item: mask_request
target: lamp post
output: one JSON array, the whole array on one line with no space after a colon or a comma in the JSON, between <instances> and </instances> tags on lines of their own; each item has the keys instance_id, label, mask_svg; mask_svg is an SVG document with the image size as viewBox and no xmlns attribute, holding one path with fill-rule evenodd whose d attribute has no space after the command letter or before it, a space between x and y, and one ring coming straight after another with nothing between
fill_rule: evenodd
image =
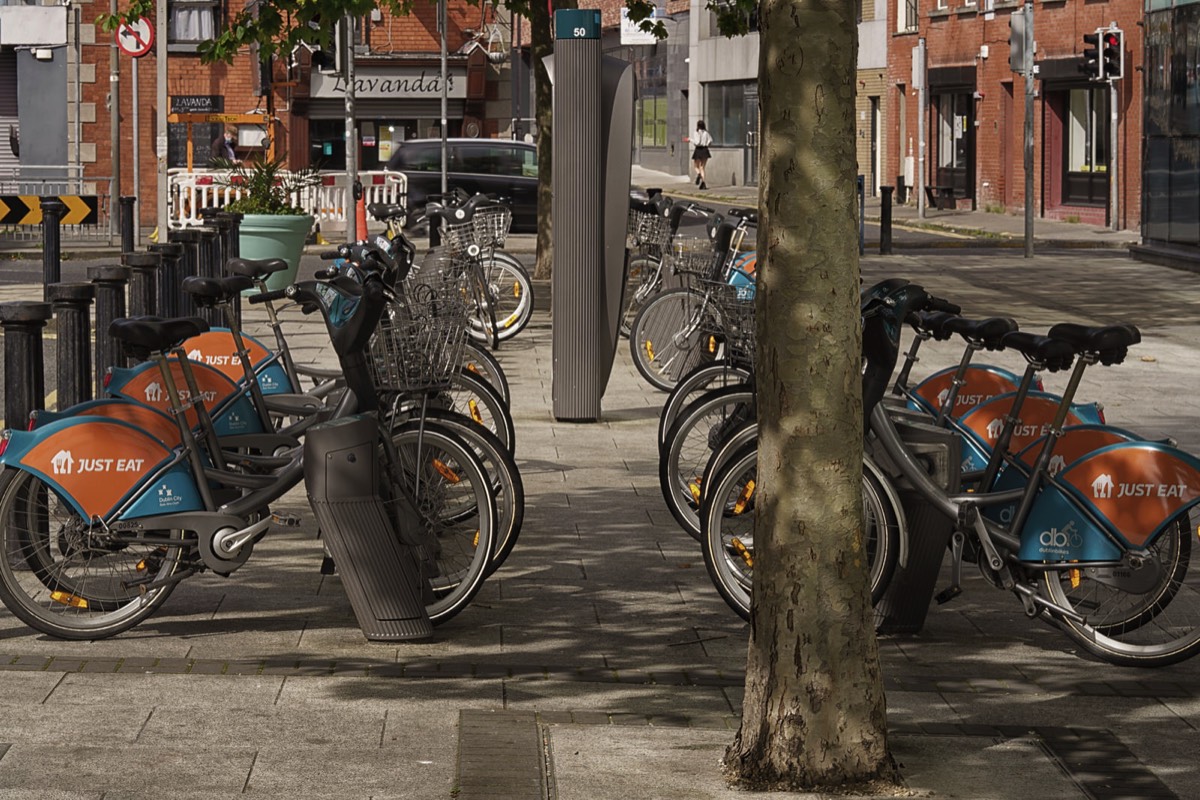
<instances>
[{"instance_id":1,"label":"lamp post","mask_svg":"<svg viewBox=\"0 0 1200 800\"><path fill-rule=\"evenodd\" d=\"M448 192L447 172L448 150L447 141L448 109L448 77L447 54L447 5L446 0L438 0L437 15L437 25L440 37L441 117L440 123L441 147L441 191L444 196Z\"/></svg>"}]
</instances>

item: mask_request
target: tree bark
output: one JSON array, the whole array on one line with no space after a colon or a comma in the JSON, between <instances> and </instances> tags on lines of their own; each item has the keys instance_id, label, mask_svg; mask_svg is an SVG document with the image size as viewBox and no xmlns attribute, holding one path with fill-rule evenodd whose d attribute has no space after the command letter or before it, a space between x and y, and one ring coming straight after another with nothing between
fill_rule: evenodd
<instances>
[{"instance_id":1,"label":"tree bark","mask_svg":"<svg viewBox=\"0 0 1200 800\"><path fill-rule=\"evenodd\" d=\"M759 789L809 789L892 783L898 777L887 746L885 707L863 547L861 349L855 179L857 172L854 117L857 45L856 8L854 0L760 0L760 88L761 142L757 293L759 328L757 364L759 440L753 607L742 724L724 766L733 782Z\"/></svg>"}]
</instances>

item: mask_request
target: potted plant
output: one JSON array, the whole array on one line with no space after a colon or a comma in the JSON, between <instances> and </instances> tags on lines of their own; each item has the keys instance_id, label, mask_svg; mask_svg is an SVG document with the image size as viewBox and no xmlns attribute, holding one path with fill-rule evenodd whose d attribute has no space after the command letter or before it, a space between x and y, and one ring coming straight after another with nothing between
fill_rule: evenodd
<instances>
[{"instance_id":1,"label":"potted plant","mask_svg":"<svg viewBox=\"0 0 1200 800\"><path fill-rule=\"evenodd\" d=\"M272 290L284 288L295 281L304 244L315 219L303 209L294 205L293 196L299 191L319 183L320 178L316 171L308 168L294 172L286 170L282 159L263 159L246 162L217 159L213 162L216 168L229 171L228 177L219 179L220 184L237 188L239 197L226 205L225 210L243 215L239 231L240 257L256 259L280 258L288 262L289 269L271 275L266 284Z\"/></svg>"}]
</instances>

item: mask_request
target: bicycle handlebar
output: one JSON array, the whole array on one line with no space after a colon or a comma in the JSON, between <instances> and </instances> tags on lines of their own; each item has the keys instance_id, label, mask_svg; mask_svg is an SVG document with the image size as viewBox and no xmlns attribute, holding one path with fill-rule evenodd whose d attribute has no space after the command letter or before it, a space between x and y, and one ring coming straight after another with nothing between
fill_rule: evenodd
<instances>
[{"instance_id":1,"label":"bicycle handlebar","mask_svg":"<svg viewBox=\"0 0 1200 800\"><path fill-rule=\"evenodd\" d=\"M259 304L271 301L284 299L288 296L286 290L274 290L249 296L247 299L250 304Z\"/></svg>"}]
</instances>

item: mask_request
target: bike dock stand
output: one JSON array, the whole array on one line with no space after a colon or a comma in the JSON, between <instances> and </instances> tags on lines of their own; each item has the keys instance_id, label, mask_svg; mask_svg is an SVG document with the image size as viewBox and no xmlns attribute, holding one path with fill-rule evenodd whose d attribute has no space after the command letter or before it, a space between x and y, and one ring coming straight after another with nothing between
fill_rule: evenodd
<instances>
[{"instance_id":1,"label":"bike dock stand","mask_svg":"<svg viewBox=\"0 0 1200 800\"><path fill-rule=\"evenodd\" d=\"M909 547L906 566L898 566L883 596L875 606L876 632L887 634L916 634L922 629L935 589L942 562L954 527L953 521L927 502L900 474L882 454L877 453L877 463L891 477L899 493L908 528ZM949 493L959 493L961 481L961 442L956 432L927 423L928 417L915 413L909 415L898 408L888 412L893 415L897 429L906 446L921 462L929 464L929 473L933 481Z\"/></svg>"},{"instance_id":2,"label":"bike dock stand","mask_svg":"<svg viewBox=\"0 0 1200 800\"><path fill-rule=\"evenodd\" d=\"M413 547L403 544L377 491L380 479L378 451L379 426L371 416L357 415L313 426L306 434L304 445L305 486L326 547L333 558L362 632L369 641L398 641L429 638L433 628L423 603L420 567Z\"/></svg>"}]
</instances>

